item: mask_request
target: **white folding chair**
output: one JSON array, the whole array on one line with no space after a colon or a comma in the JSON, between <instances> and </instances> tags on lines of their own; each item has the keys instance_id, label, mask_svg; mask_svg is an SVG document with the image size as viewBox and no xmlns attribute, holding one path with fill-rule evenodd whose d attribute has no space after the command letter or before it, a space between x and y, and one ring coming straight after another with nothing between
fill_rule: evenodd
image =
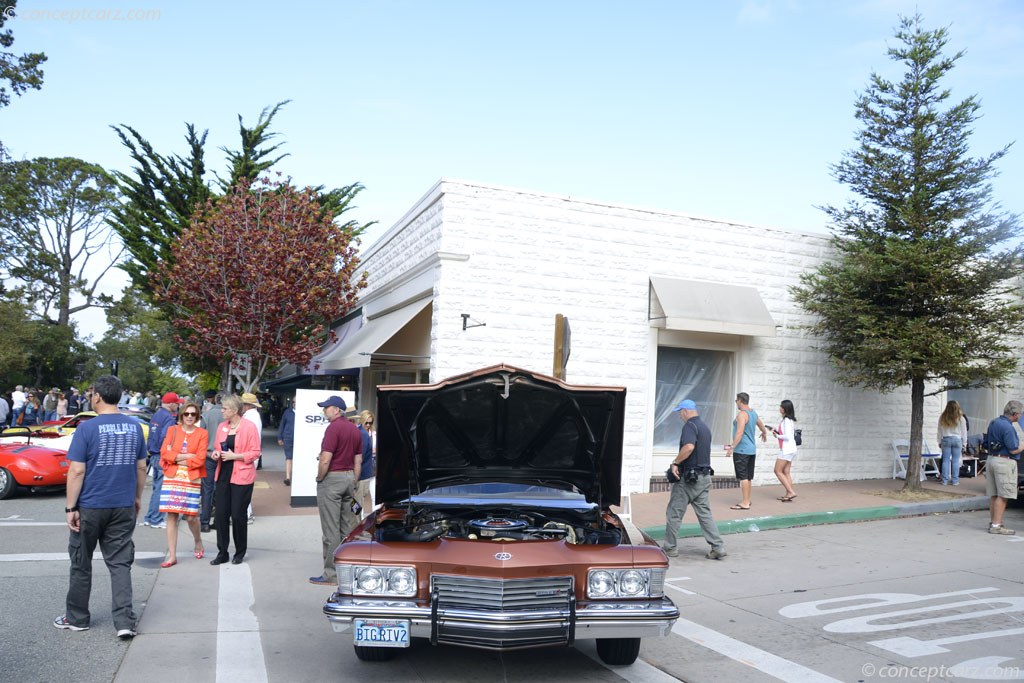
<instances>
[{"instance_id":1,"label":"white folding chair","mask_svg":"<svg viewBox=\"0 0 1024 683\"><path fill-rule=\"evenodd\" d=\"M901 439L903 440L892 440L892 446L894 455L893 468L893 478L905 479L907 475L907 462L909 455L910 444L909 440ZM922 482L926 479L924 463L924 457L922 457L922 463L920 476Z\"/></svg>"}]
</instances>

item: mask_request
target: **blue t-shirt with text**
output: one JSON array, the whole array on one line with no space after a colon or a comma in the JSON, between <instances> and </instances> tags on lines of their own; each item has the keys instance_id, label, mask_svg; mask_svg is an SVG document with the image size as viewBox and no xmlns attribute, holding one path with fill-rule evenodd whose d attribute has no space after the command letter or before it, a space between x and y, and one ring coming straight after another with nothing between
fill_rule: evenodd
<instances>
[{"instance_id":1,"label":"blue t-shirt with text","mask_svg":"<svg viewBox=\"0 0 1024 683\"><path fill-rule=\"evenodd\" d=\"M82 423L75 430L67 455L69 461L84 463L86 469L82 490L78 499L78 506L88 509L130 507L134 505L137 481L137 461L146 458L146 446L141 425L130 418L117 414L103 414Z\"/></svg>"}]
</instances>

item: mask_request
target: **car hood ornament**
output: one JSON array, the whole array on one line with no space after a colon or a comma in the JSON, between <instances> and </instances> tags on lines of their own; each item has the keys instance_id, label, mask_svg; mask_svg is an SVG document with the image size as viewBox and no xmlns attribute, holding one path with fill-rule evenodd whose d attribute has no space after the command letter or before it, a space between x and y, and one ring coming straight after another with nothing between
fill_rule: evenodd
<instances>
[{"instance_id":1,"label":"car hood ornament","mask_svg":"<svg viewBox=\"0 0 1024 683\"><path fill-rule=\"evenodd\" d=\"M499 552L494 555L495 559L502 561L506 561L512 559L512 554L507 552Z\"/></svg>"}]
</instances>

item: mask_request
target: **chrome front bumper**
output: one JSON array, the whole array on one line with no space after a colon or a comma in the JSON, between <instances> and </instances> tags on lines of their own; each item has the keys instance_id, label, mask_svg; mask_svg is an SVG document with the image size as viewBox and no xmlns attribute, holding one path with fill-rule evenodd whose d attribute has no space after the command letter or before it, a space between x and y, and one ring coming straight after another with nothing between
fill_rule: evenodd
<instances>
[{"instance_id":1,"label":"chrome front bumper","mask_svg":"<svg viewBox=\"0 0 1024 683\"><path fill-rule=\"evenodd\" d=\"M433 644L443 643L498 650L514 649L544 645L572 644L576 639L658 637L666 637L680 613L669 598L630 602L618 601L576 603L570 600L569 607L546 611L482 611L458 609L439 609L436 602L388 599L353 598L334 593L325 604L323 610L335 632L349 632L354 619L408 620L411 637L429 638Z\"/></svg>"}]
</instances>

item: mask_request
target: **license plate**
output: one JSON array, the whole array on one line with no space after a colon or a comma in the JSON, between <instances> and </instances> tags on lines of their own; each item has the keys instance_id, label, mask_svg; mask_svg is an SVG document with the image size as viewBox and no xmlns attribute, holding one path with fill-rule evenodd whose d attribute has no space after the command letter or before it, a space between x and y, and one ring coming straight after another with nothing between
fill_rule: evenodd
<instances>
[{"instance_id":1,"label":"license plate","mask_svg":"<svg viewBox=\"0 0 1024 683\"><path fill-rule=\"evenodd\" d=\"M409 647L409 621L373 620L367 620L355 619L354 624L354 644L363 646L386 647Z\"/></svg>"}]
</instances>

